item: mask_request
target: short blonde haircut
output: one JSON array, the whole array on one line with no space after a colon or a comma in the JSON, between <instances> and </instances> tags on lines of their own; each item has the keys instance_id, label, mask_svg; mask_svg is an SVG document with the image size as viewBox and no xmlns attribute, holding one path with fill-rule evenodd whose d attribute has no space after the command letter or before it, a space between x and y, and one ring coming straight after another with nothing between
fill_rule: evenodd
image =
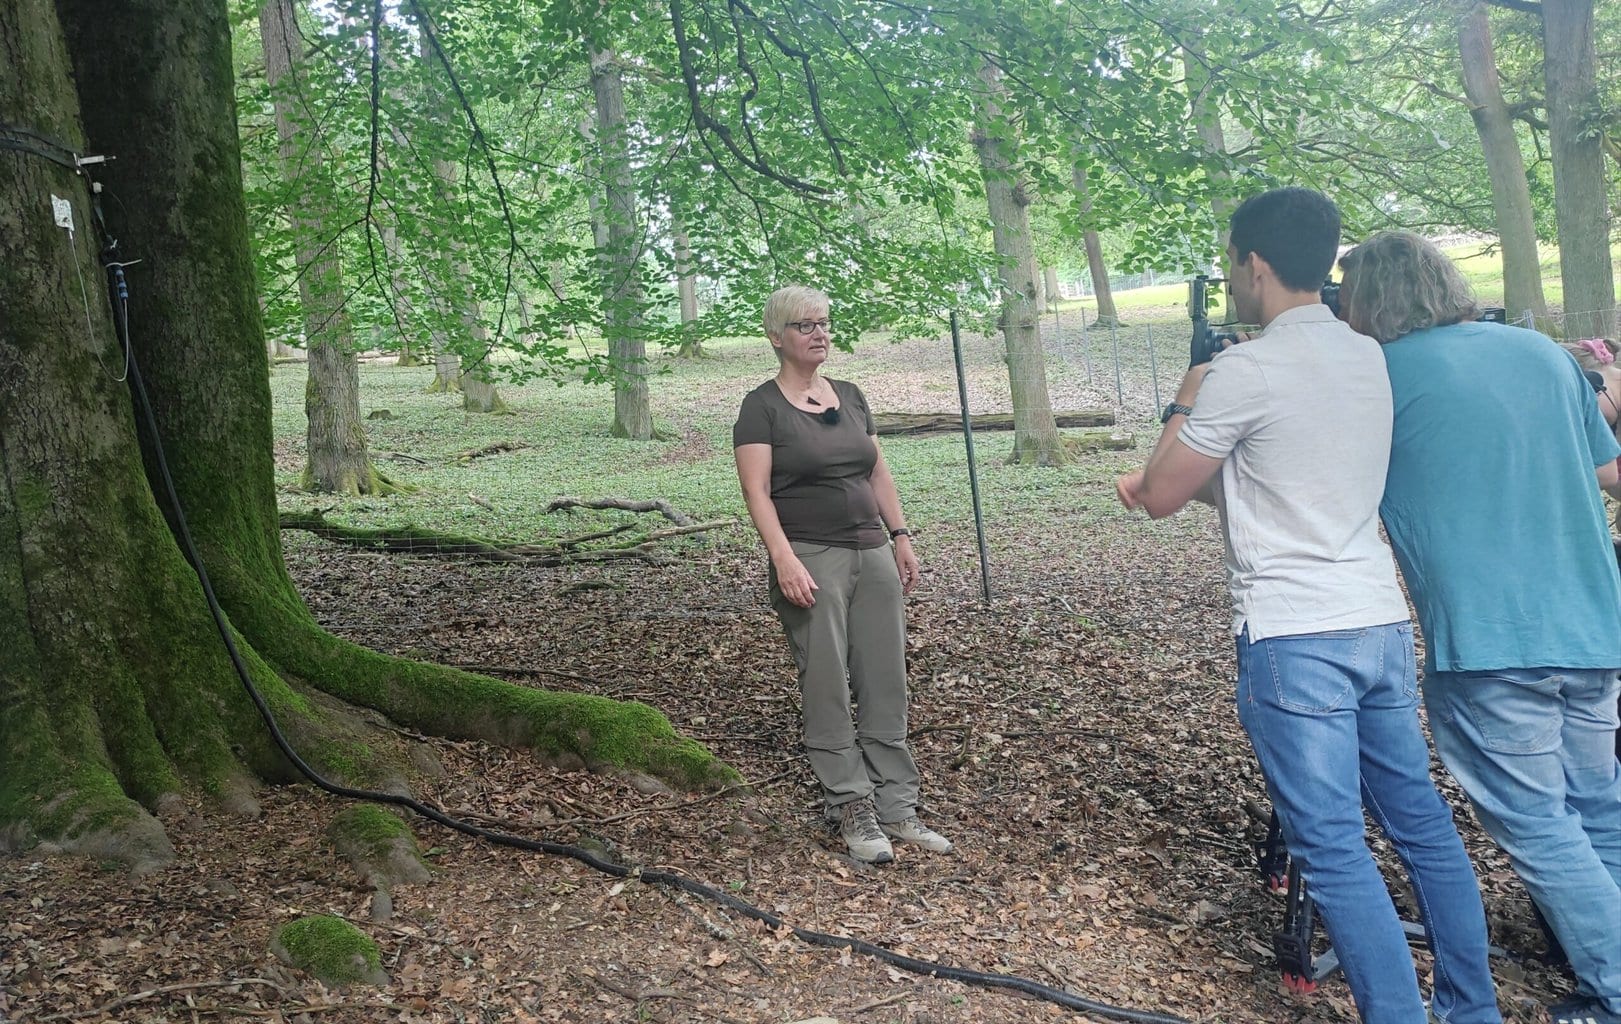
<instances>
[{"instance_id":1,"label":"short blonde haircut","mask_svg":"<svg viewBox=\"0 0 1621 1024\"><path fill-rule=\"evenodd\" d=\"M1448 257L1429 241L1411 232L1388 231L1377 233L1341 257L1339 264L1344 273L1341 300L1347 323L1384 344L1417 330L1478 319L1481 313L1469 285Z\"/></svg>"},{"instance_id":2,"label":"short blonde haircut","mask_svg":"<svg viewBox=\"0 0 1621 1024\"><path fill-rule=\"evenodd\" d=\"M763 326L768 337L780 337L787 324L791 321L801 319L804 313L819 310L825 314L830 308L830 298L818 289L795 285L777 289L766 300L763 313Z\"/></svg>"}]
</instances>

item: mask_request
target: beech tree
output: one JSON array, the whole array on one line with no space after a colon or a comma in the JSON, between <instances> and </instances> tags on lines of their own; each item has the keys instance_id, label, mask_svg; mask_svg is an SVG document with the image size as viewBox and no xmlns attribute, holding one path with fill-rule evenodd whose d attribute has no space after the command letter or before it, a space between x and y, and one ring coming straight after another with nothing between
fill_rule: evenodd
<instances>
[{"instance_id":1,"label":"beech tree","mask_svg":"<svg viewBox=\"0 0 1621 1024\"><path fill-rule=\"evenodd\" d=\"M1097 305L1096 325L1106 327L1117 327L1121 325L1113 298L1108 267L1104 258L1100 234L1093 219L1094 207L1090 191L1088 172L1084 164L1077 161L1072 168L1072 179L1083 236L1083 244Z\"/></svg>"},{"instance_id":2,"label":"beech tree","mask_svg":"<svg viewBox=\"0 0 1621 1024\"><path fill-rule=\"evenodd\" d=\"M1538 316L1546 314L1532 202L1513 117L1502 92L1486 4L1476 3L1463 15L1458 24L1458 52L1464 88L1490 177L1497 232L1502 246L1505 308L1517 315L1526 310Z\"/></svg>"},{"instance_id":3,"label":"beech tree","mask_svg":"<svg viewBox=\"0 0 1621 1024\"><path fill-rule=\"evenodd\" d=\"M645 300L641 282L642 232L629 150L624 92L618 57L612 49L592 40L587 47L594 104L595 123L592 134L603 191L599 209L604 230L599 234L597 255L603 298L604 331L608 344L614 396L612 435L639 441L653 438L653 425L647 380L646 343L642 328Z\"/></svg>"},{"instance_id":4,"label":"beech tree","mask_svg":"<svg viewBox=\"0 0 1621 1024\"><path fill-rule=\"evenodd\" d=\"M285 181L299 294L309 363L309 386L306 391L307 465L302 482L307 489L322 493L385 494L395 489L371 464L359 408L358 360L351 317L347 309L341 263L326 202L331 188L298 188L299 179L321 181L325 174L324 151L327 147L300 81L304 49L293 0L262 0L259 22L267 82L272 93L281 169Z\"/></svg>"},{"instance_id":5,"label":"beech tree","mask_svg":"<svg viewBox=\"0 0 1621 1024\"><path fill-rule=\"evenodd\" d=\"M1038 278L1030 226L1028 185L1017 166L1017 128L1007 116L1000 69L986 62L980 75L985 87L980 99L974 142L979 157L995 245L1001 289L1000 327L1003 333L1016 431L1011 462L1045 466L1061 465L1070 460L1057 431L1048 390L1039 327Z\"/></svg>"},{"instance_id":6,"label":"beech tree","mask_svg":"<svg viewBox=\"0 0 1621 1024\"><path fill-rule=\"evenodd\" d=\"M1616 288L1610 247L1612 226L1603 152L1604 133L1597 121L1599 98L1595 84L1594 6L1591 0L1543 0L1540 6L1543 29L1544 65L1565 309L1588 318L1570 329L1612 337L1616 334Z\"/></svg>"},{"instance_id":7,"label":"beech tree","mask_svg":"<svg viewBox=\"0 0 1621 1024\"><path fill-rule=\"evenodd\" d=\"M687 786L727 778L728 770L645 705L513 687L490 679L377 654L326 634L303 605L283 567L273 486L266 356L249 254L225 4L219 0L135 0L110 6L93 0L18 0L0 7L0 51L22 58L0 63L0 124L19 127L0 151L0 402L0 666L0 843L12 849L40 843L145 865L173 856L160 819L193 788L249 814L258 784L292 779L232 670L179 536L192 537L249 673L298 751L334 778L381 785L393 774L379 741L345 707L369 707L417 730L524 746L574 763L650 771ZM116 156L102 171L110 223L128 266L132 343L156 422L156 435L140 431L128 387L102 368L122 365L108 299L82 304L74 264L94 275L97 249L84 179L73 171L72 152ZM51 195L70 199L77 231L72 237L53 223ZM172 505L155 456L161 443L179 505Z\"/></svg>"}]
</instances>

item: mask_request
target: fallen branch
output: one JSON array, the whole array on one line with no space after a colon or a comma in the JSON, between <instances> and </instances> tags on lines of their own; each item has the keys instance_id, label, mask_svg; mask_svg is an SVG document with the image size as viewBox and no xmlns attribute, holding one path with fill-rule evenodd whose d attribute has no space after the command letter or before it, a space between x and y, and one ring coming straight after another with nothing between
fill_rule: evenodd
<instances>
[{"instance_id":1,"label":"fallen branch","mask_svg":"<svg viewBox=\"0 0 1621 1024\"><path fill-rule=\"evenodd\" d=\"M392 459L398 461L407 461L422 465L430 465L429 460L402 452L378 452L374 454L378 457Z\"/></svg>"},{"instance_id":2,"label":"fallen branch","mask_svg":"<svg viewBox=\"0 0 1621 1024\"><path fill-rule=\"evenodd\" d=\"M637 989L614 980L600 974L588 967L580 967L571 971L576 978L582 978L638 1004L655 999L669 999L690 1000L695 998L672 988L655 987L644 989Z\"/></svg>"},{"instance_id":3,"label":"fallen branch","mask_svg":"<svg viewBox=\"0 0 1621 1024\"><path fill-rule=\"evenodd\" d=\"M605 548L580 550L577 546L587 540L615 536L629 528L571 538L551 544L502 544L482 538L444 533L409 526L382 528L352 527L330 522L320 510L311 513L283 512L279 520L282 530L303 530L334 543L367 550L416 555L467 556L481 561L516 562L547 567L586 562L599 562L622 559L637 559L652 565L671 565L676 558L658 548L659 540L735 525L734 518L695 524L688 519L683 525L654 531Z\"/></svg>"},{"instance_id":4,"label":"fallen branch","mask_svg":"<svg viewBox=\"0 0 1621 1024\"><path fill-rule=\"evenodd\" d=\"M53 1015L39 1018L39 1024L54 1021L70 1021L99 1015L104 1016L117 1009L158 996L177 992L251 985L267 986L285 997L286 991L275 982L260 978L245 978L241 979L222 979L202 982L182 983L152 988L118 998L99 1007L88 1010Z\"/></svg>"},{"instance_id":5,"label":"fallen branch","mask_svg":"<svg viewBox=\"0 0 1621 1024\"><path fill-rule=\"evenodd\" d=\"M558 546L562 548L574 547L589 541L609 538L628 531L634 529L633 525L627 523L605 530L580 535L570 538L566 538L557 542Z\"/></svg>"},{"instance_id":6,"label":"fallen branch","mask_svg":"<svg viewBox=\"0 0 1621 1024\"><path fill-rule=\"evenodd\" d=\"M637 500L622 498L585 499L569 496L562 496L551 501L544 511L548 513L561 510L565 511L578 507L597 509L616 509L635 512L657 511L666 518L680 526L690 525L694 520L675 509L663 499Z\"/></svg>"},{"instance_id":7,"label":"fallen branch","mask_svg":"<svg viewBox=\"0 0 1621 1024\"><path fill-rule=\"evenodd\" d=\"M282 512L279 519L280 528L286 530L304 530L324 539L349 546L398 553L446 555L472 555L497 561L519 561L522 556L519 552L498 546L486 540L419 529L410 526L376 529L345 526L328 521L321 511L311 513Z\"/></svg>"},{"instance_id":8,"label":"fallen branch","mask_svg":"<svg viewBox=\"0 0 1621 1024\"><path fill-rule=\"evenodd\" d=\"M909 991L902 991L891 996L869 1002L853 1008L850 1012L854 1014L860 1014L895 1004L909 998L913 993Z\"/></svg>"},{"instance_id":9,"label":"fallen branch","mask_svg":"<svg viewBox=\"0 0 1621 1024\"><path fill-rule=\"evenodd\" d=\"M886 413L873 416L877 435L914 435L957 432L962 430L961 414L949 413ZM1116 422L1111 410L1099 409L1054 413L1056 425L1060 427L1088 427L1111 426ZM973 414L970 419L973 430L1014 430L1014 416L1010 413Z\"/></svg>"},{"instance_id":10,"label":"fallen branch","mask_svg":"<svg viewBox=\"0 0 1621 1024\"><path fill-rule=\"evenodd\" d=\"M456 461L466 462L475 459L528 448L532 446L527 442L512 440L506 440L492 443L476 449L471 449L455 453L451 458Z\"/></svg>"},{"instance_id":11,"label":"fallen branch","mask_svg":"<svg viewBox=\"0 0 1621 1024\"><path fill-rule=\"evenodd\" d=\"M676 536L693 534L736 525L736 520L731 518L695 523L654 531L641 538L642 542L657 540Z\"/></svg>"}]
</instances>

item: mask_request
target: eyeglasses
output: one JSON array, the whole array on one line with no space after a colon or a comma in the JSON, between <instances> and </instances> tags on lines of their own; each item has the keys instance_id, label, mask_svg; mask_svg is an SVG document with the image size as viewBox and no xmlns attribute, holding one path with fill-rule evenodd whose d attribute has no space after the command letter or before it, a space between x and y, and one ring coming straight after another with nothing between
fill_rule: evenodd
<instances>
[{"instance_id":1,"label":"eyeglasses","mask_svg":"<svg viewBox=\"0 0 1621 1024\"><path fill-rule=\"evenodd\" d=\"M787 322L785 326L791 328L804 337L810 335L818 328L831 334L832 326L831 318L822 318L815 320L801 320Z\"/></svg>"}]
</instances>

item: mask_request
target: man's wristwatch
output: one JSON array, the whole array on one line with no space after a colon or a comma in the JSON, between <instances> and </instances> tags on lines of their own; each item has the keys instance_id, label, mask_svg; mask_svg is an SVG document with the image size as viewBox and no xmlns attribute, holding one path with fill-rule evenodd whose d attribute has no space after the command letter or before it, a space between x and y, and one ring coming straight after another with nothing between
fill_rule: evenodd
<instances>
[{"instance_id":1,"label":"man's wristwatch","mask_svg":"<svg viewBox=\"0 0 1621 1024\"><path fill-rule=\"evenodd\" d=\"M903 527L889 531L889 536L891 541L900 536L905 536L910 537L911 533L910 529Z\"/></svg>"},{"instance_id":2,"label":"man's wristwatch","mask_svg":"<svg viewBox=\"0 0 1621 1024\"><path fill-rule=\"evenodd\" d=\"M1193 411L1192 407L1173 402L1166 406L1162 413L1161 420L1162 424L1168 423L1171 417L1178 414L1185 415L1190 415Z\"/></svg>"}]
</instances>

